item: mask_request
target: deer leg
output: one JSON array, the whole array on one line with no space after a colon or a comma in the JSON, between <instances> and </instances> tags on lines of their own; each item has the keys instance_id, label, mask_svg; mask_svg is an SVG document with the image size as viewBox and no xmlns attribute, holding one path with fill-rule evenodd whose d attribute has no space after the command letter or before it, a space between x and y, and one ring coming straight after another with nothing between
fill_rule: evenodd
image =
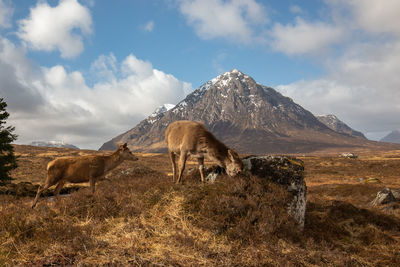
<instances>
[{"instance_id":1,"label":"deer leg","mask_svg":"<svg viewBox=\"0 0 400 267\"><path fill-rule=\"evenodd\" d=\"M54 191L54 198L58 200L59 198L59 194L61 190L65 184L65 183L66 182L61 180L57 185Z\"/></svg>"},{"instance_id":2,"label":"deer leg","mask_svg":"<svg viewBox=\"0 0 400 267\"><path fill-rule=\"evenodd\" d=\"M32 209L35 208L35 207L37 203L41 193L45 190L49 188L49 187L53 185L51 184L47 181L46 182L44 186L39 186L37 193L33 202L32 203Z\"/></svg>"},{"instance_id":3,"label":"deer leg","mask_svg":"<svg viewBox=\"0 0 400 267\"><path fill-rule=\"evenodd\" d=\"M174 152L170 151L169 154L170 159L172 166L173 172L173 176L172 178L174 183L176 176L176 169L175 154Z\"/></svg>"},{"instance_id":4,"label":"deer leg","mask_svg":"<svg viewBox=\"0 0 400 267\"><path fill-rule=\"evenodd\" d=\"M92 195L94 195L95 189L95 182L96 182L95 178L90 178L90 187Z\"/></svg>"},{"instance_id":5,"label":"deer leg","mask_svg":"<svg viewBox=\"0 0 400 267\"><path fill-rule=\"evenodd\" d=\"M176 183L179 184L181 181L183 173L184 170L187 157L187 153L181 152L179 160L179 173L178 178Z\"/></svg>"},{"instance_id":6,"label":"deer leg","mask_svg":"<svg viewBox=\"0 0 400 267\"><path fill-rule=\"evenodd\" d=\"M202 157L200 158L198 158L198 164L201 178L201 182L203 183L205 182L204 177L204 158Z\"/></svg>"}]
</instances>

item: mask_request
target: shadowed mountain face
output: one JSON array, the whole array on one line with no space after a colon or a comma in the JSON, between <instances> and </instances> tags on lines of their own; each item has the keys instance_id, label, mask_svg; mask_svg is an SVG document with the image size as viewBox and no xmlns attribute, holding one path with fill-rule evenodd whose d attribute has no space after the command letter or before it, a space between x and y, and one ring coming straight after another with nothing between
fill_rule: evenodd
<instances>
[{"instance_id":1,"label":"shadowed mountain face","mask_svg":"<svg viewBox=\"0 0 400 267\"><path fill-rule=\"evenodd\" d=\"M379 141L384 142L396 143L400 144L400 130L395 130L393 131Z\"/></svg>"},{"instance_id":2,"label":"shadowed mountain face","mask_svg":"<svg viewBox=\"0 0 400 267\"><path fill-rule=\"evenodd\" d=\"M328 127L335 131L339 133L346 134L357 137L360 137L366 139L366 138L362 132L357 131L353 129L343 122L336 117L335 115L330 114L328 115L317 115L316 117L317 119Z\"/></svg>"},{"instance_id":3,"label":"shadowed mountain face","mask_svg":"<svg viewBox=\"0 0 400 267\"><path fill-rule=\"evenodd\" d=\"M341 134L334 131L322 123L311 113L292 101L292 99L283 96L272 88L256 83L253 78L235 69L218 76L207 82L187 96L185 99L169 110L161 108L146 119L130 130L103 144L100 150L114 150L117 143L126 142L132 150L146 152L165 152L164 131L171 122L179 120L187 120L200 121L222 141L231 147L235 148L241 153L286 153L307 152L329 147L363 145L364 140Z\"/></svg>"}]
</instances>

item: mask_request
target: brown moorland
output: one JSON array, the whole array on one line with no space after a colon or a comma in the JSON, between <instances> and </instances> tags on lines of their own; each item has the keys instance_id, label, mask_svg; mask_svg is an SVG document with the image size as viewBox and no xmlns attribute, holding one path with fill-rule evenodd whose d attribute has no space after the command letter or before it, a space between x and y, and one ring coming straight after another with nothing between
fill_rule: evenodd
<instances>
[{"instance_id":1,"label":"brown moorland","mask_svg":"<svg viewBox=\"0 0 400 267\"><path fill-rule=\"evenodd\" d=\"M190 173L191 166L196 168L197 162L189 161L184 185L174 185L172 180L168 154L138 154L139 160L134 162L125 162L99 182L95 195L91 196L87 185L55 202L49 197L42 198L35 210L30 209L31 197L0 195L0 265L12 266L17 265L35 266L50 265L167 265L186 266L190 265L285 266L400 266L400 211L399 202L378 208L370 205L377 192L386 187L400 191L400 150L390 151L357 151L359 159L338 158L338 151L327 151L310 155L295 155L305 162L305 176L308 187L305 231L299 232L293 221L287 217L283 204L287 196L285 190L254 177L249 178L224 176L214 184L201 184L198 170ZM101 153L96 151L33 147L16 145L15 149L19 159L19 166L12 174L16 182L28 181L41 184L45 178L46 163L59 156L94 154ZM381 183L364 183L369 178L377 178Z\"/></svg>"}]
</instances>

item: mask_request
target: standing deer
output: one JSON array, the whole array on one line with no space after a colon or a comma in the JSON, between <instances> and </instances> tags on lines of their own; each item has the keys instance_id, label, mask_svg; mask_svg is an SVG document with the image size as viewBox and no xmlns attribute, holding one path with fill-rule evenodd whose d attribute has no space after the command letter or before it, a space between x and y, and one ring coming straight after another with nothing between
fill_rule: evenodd
<instances>
[{"instance_id":1,"label":"standing deer","mask_svg":"<svg viewBox=\"0 0 400 267\"><path fill-rule=\"evenodd\" d=\"M39 187L35 198L32 204L32 208L35 207L39 197L42 192L53 185L57 184L54 193L55 198L57 198L60 191L66 182L75 183L81 183L90 181L90 186L92 194L94 194L96 181L104 177L106 173L107 173L116 167L125 160L130 160L135 161L139 159L133 155L126 144L119 145L118 149L110 155L91 155L75 157L64 157L58 158L48 163L47 168L47 177L44 186Z\"/></svg>"},{"instance_id":2,"label":"standing deer","mask_svg":"<svg viewBox=\"0 0 400 267\"><path fill-rule=\"evenodd\" d=\"M211 160L215 161L218 165L226 169L227 175L234 176L243 170L243 165L237 153L226 146L221 142L210 132L206 128L202 123L198 122L182 120L171 123L166 130L165 137L168 147L169 156L171 161L173 172L173 181L175 181L177 173L175 159L178 154L179 156L179 171L176 183L180 184L188 155L197 158L202 182L204 182L204 175L203 171L204 167L204 157L206 156Z\"/></svg>"}]
</instances>

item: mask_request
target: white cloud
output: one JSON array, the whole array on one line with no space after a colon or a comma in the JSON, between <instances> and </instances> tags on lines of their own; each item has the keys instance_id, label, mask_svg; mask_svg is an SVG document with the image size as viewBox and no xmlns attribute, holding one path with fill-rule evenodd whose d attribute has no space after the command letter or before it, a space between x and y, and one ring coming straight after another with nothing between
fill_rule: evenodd
<instances>
[{"instance_id":1,"label":"white cloud","mask_svg":"<svg viewBox=\"0 0 400 267\"><path fill-rule=\"evenodd\" d=\"M315 114L334 114L343 120L353 128L360 130L369 136L378 138L383 136L375 136L375 133L384 133L400 127L400 123L397 116L400 112L400 105L398 105L400 98L399 94L392 95L388 95L386 90L381 90L381 88L374 88L361 84L357 86L333 79L326 79L314 80L306 81L302 80L291 84L278 86L277 89L283 94L291 97L298 103Z\"/></svg>"},{"instance_id":2,"label":"white cloud","mask_svg":"<svg viewBox=\"0 0 400 267\"><path fill-rule=\"evenodd\" d=\"M115 72L116 74L118 68L117 65L117 60L115 56L111 53L110 55L101 55L91 64L90 71L95 81L106 81L111 82L116 79L115 78Z\"/></svg>"},{"instance_id":3,"label":"white cloud","mask_svg":"<svg viewBox=\"0 0 400 267\"><path fill-rule=\"evenodd\" d=\"M277 86L282 93L291 97L297 102L316 114L323 114L332 113L342 118L351 126L362 131L372 138L380 138L389 131L400 128L400 121L398 117L400 113L400 76L400 41L381 44L354 44L346 50L341 57L327 61L329 73L322 79L295 82L287 85Z\"/></svg>"},{"instance_id":4,"label":"white cloud","mask_svg":"<svg viewBox=\"0 0 400 267\"><path fill-rule=\"evenodd\" d=\"M47 2L39 1L37 5L30 9L30 14L28 18L19 21L19 26L18 35L31 49L38 50L50 51L59 50L63 58L71 58L80 54L84 50L83 37L92 33L92 20L90 12L87 8L78 3L77 0L60 0L59 5L52 8Z\"/></svg>"},{"instance_id":5,"label":"white cloud","mask_svg":"<svg viewBox=\"0 0 400 267\"><path fill-rule=\"evenodd\" d=\"M382 1L370 0L326 0L333 8L344 8L349 10L352 14L353 23L355 23L362 29L371 33L385 33L394 34L400 36L399 9L400 11L400 1L396 0L386 0Z\"/></svg>"},{"instance_id":6,"label":"white cloud","mask_svg":"<svg viewBox=\"0 0 400 267\"><path fill-rule=\"evenodd\" d=\"M131 128L142 119L152 113L156 107L165 103L176 103L192 90L191 85L179 80L172 75L163 72L154 68L150 62L138 59L132 54L126 57L120 64L112 54L107 56L101 55L92 65L92 72L107 73L108 77L104 79L100 79L92 86L88 86L81 72L75 71L69 72L61 65L45 68L35 65L26 58L25 52L6 39L0 37L0 94L8 104L8 110L11 114L8 122L16 127L16 132L19 136L18 143L27 143L37 140L63 140L83 148L97 149L105 141Z\"/></svg>"},{"instance_id":7,"label":"white cloud","mask_svg":"<svg viewBox=\"0 0 400 267\"><path fill-rule=\"evenodd\" d=\"M204 39L222 38L239 43L249 43L261 37L257 36L254 30L256 26L264 25L268 20L266 15L265 8L254 0L230 0L226 1L218 0L178 0L180 12L184 15L189 24L193 26L198 36Z\"/></svg>"},{"instance_id":8,"label":"white cloud","mask_svg":"<svg viewBox=\"0 0 400 267\"><path fill-rule=\"evenodd\" d=\"M0 0L0 28L7 28L11 26L11 18L13 14L14 10L8 0Z\"/></svg>"},{"instance_id":9,"label":"white cloud","mask_svg":"<svg viewBox=\"0 0 400 267\"><path fill-rule=\"evenodd\" d=\"M133 55L131 53L123 62L121 68L123 74L128 75L135 75L141 78L146 78L152 75L153 75L153 67L151 63L147 61L145 61L138 59Z\"/></svg>"},{"instance_id":10,"label":"white cloud","mask_svg":"<svg viewBox=\"0 0 400 267\"><path fill-rule=\"evenodd\" d=\"M155 25L154 20L153 22L152 20L148 22L144 25L143 30L147 32L152 32L153 30Z\"/></svg>"},{"instance_id":11,"label":"white cloud","mask_svg":"<svg viewBox=\"0 0 400 267\"><path fill-rule=\"evenodd\" d=\"M282 52L289 55L300 54L315 54L325 50L333 44L341 42L343 37L343 31L338 27L321 22L306 22L301 17L297 17L294 25L289 24L285 25L276 22L270 32L271 39L271 45L274 50Z\"/></svg>"}]
</instances>

